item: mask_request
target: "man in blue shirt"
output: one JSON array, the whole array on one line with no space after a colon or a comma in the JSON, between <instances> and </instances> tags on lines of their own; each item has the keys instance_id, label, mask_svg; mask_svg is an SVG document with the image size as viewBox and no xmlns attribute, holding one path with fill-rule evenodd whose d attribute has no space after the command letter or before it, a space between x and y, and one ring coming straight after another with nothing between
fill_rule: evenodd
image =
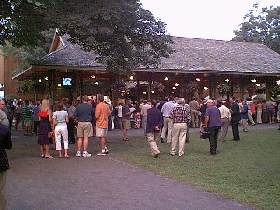
<instances>
[{"instance_id":1,"label":"man in blue shirt","mask_svg":"<svg viewBox=\"0 0 280 210\"><path fill-rule=\"evenodd\" d=\"M216 106L213 100L208 100L207 103L207 107L205 115L205 125L208 129L210 134L209 133L210 152L211 155L216 155L217 149L217 143L218 133L221 126L221 117L219 109Z\"/></svg>"}]
</instances>

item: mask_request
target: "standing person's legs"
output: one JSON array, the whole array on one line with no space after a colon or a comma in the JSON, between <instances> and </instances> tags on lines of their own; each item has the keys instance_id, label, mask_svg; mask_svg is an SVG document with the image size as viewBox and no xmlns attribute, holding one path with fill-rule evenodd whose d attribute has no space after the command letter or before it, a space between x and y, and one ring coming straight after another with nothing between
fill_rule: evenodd
<instances>
[{"instance_id":1,"label":"standing person's legs","mask_svg":"<svg viewBox=\"0 0 280 210\"><path fill-rule=\"evenodd\" d=\"M179 127L178 123L174 123L176 124L173 124L172 133L173 131L172 135L171 148L170 154L173 155L177 154L176 153L176 150L177 144L179 140L180 130L180 125Z\"/></svg>"},{"instance_id":2,"label":"standing person's legs","mask_svg":"<svg viewBox=\"0 0 280 210\"><path fill-rule=\"evenodd\" d=\"M169 118L164 117L163 120L163 126L161 134L161 138L164 139L166 138L166 134L168 127L168 120Z\"/></svg>"},{"instance_id":3,"label":"standing person's legs","mask_svg":"<svg viewBox=\"0 0 280 210\"><path fill-rule=\"evenodd\" d=\"M69 157L68 154L68 144L69 140L68 139L68 133L67 126L65 125L63 126L61 126L61 133L63 138L64 148L64 155L65 157Z\"/></svg>"},{"instance_id":4,"label":"standing person's legs","mask_svg":"<svg viewBox=\"0 0 280 210\"><path fill-rule=\"evenodd\" d=\"M214 141L214 148L217 153L217 142L219 130L219 127L215 127Z\"/></svg>"},{"instance_id":5,"label":"standing person's legs","mask_svg":"<svg viewBox=\"0 0 280 210\"><path fill-rule=\"evenodd\" d=\"M149 144L152 156L154 157L158 157L158 156L160 153L159 148L157 146L156 141L157 137L158 139L159 133L147 133L146 135L148 144Z\"/></svg>"},{"instance_id":6,"label":"standing person's legs","mask_svg":"<svg viewBox=\"0 0 280 210\"><path fill-rule=\"evenodd\" d=\"M56 149L59 153L59 157L62 157L61 149L62 151L61 144L61 130L60 126L56 126L55 129L55 135ZM64 141L64 138L63 139Z\"/></svg>"},{"instance_id":7,"label":"standing person's legs","mask_svg":"<svg viewBox=\"0 0 280 210\"><path fill-rule=\"evenodd\" d=\"M215 133L216 135L215 131L215 127L210 127L209 130L210 134L209 136L210 152L211 155L215 155L216 154L215 137Z\"/></svg>"},{"instance_id":8,"label":"standing person's legs","mask_svg":"<svg viewBox=\"0 0 280 210\"><path fill-rule=\"evenodd\" d=\"M192 128L196 127L195 126L195 110L191 110L191 120Z\"/></svg>"},{"instance_id":9,"label":"standing person's legs","mask_svg":"<svg viewBox=\"0 0 280 210\"><path fill-rule=\"evenodd\" d=\"M179 123L181 124L180 127L179 142L179 154L178 152L179 157L183 156L184 155L185 145L186 141L187 133L188 128L186 123Z\"/></svg>"},{"instance_id":10,"label":"standing person's legs","mask_svg":"<svg viewBox=\"0 0 280 210\"><path fill-rule=\"evenodd\" d=\"M76 156L79 157L81 156L81 151L83 142L84 132L82 127L82 123L80 121L77 126L77 151Z\"/></svg>"},{"instance_id":11,"label":"standing person's legs","mask_svg":"<svg viewBox=\"0 0 280 210\"><path fill-rule=\"evenodd\" d=\"M146 135L146 130L147 120L147 116L143 116L142 119L142 126L144 130L144 135Z\"/></svg>"},{"instance_id":12,"label":"standing person's legs","mask_svg":"<svg viewBox=\"0 0 280 210\"><path fill-rule=\"evenodd\" d=\"M255 123L253 119L251 110L249 110L248 113L249 120L252 125L255 125Z\"/></svg>"},{"instance_id":13,"label":"standing person's legs","mask_svg":"<svg viewBox=\"0 0 280 210\"><path fill-rule=\"evenodd\" d=\"M224 139L226 135L225 133L226 127L226 119L228 118L224 118L222 119L221 120L221 131L219 135L219 141L220 141L224 142Z\"/></svg>"},{"instance_id":14,"label":"standing person's legs","mask_svg":"<svg viewBox=\"0 0 280 210\"><path fill-rule=\"evenodd\" d=\"M89 137L92 137L93 135L93 130L91 122L84 122L83 125L83 156L87 156L88 152L87 149L88 151L88 143Z\"/></svg>"},{"instance_id":15,"label":"standing person's legs","mask_svg":"<svg viewBox=\"0 0 280 210\"><path fill-rule=\"evenodd\" d=\"M107 131L108 131L107 128L101 128L97 126L96 127L96 137L99 137L99 142L101 153L98 153L100 154L102 153L105 154L107 149L106 141Z\"/></svg>"},{"instance_id":16,"label":"standing person's legs","mask_svg":"<svg viewBox=\"0 0 280 210\"><path fill-rule=\"evenodd\" d=\"M235 141L240 140L238 126L238 122L233 122L232 125L233 139L233 140L237 140Z\"/></svg>"},{"instance_id":17,"label":"standing person's legs","mask_svg":"<svg viewBox=\"0 0 280 210\"><path fill-rule=\"evenodd\" d=\"M243 129L244 132L247 132L248 130L248 119L242 119L241 122Z\"/></svg>"},{"instance_id":18,"label":"standing person's legs","mask_svg":"<svg viewBox=\"0 0 280 210\"><path fill-rule=\"evenodd\" d=\"M172 132L173 126L173 122L171 118L168 118L168 122L167 120L168 126L168 130L167 143L171 143L172 139Z\"/></svg>"},{"instance_id":19,"label":"standing person's legs","mask_svg":"<svg viewBox=\"0 0 280 210\"><path fill-rule=\"evenodd\" d=\"M199 117L198 112L196 109L194 114L195 118L195 127L198 128L199 126Z\"/></svg>"},{"instance_id":20,"label":"standing person's legs","mask_svg":"<svg viewBox=\"0 0 280 210\"><path fill-rule=\"evenodd\" d=\"M0 210L5 210L6 208L6 203L4 190L6 181L6 172L0 172Z\"/></svg>"},{"instance_id":21,"label":"standing person's legs","mask_svg":"<svg viewBox=\"0 0 280 210\"><path fill-rule=\"evenodd\" d=\"M73 119L69 119L69 123L67 124L68 134L68 140L70 144L75 144L75 140L74 127L75 129L74 121Z\"/></svg>"},{"instance_id":22,"label":"standing person's legs","mask_svg":"<svg viewBox=\"0 0 280 210\"><path fill-rule=\"evenodd\" d=\"M123 139L124 141L128 141L128 130L130 127L130 120L124 119L123 120Z\"/></svg>"},{"instance_id":23,"label":"standing person's legs","mask_svg":"<svg viewBox=\"0 0 280 210\"><path fill-rule=\"evenodd\" d=\"M257 111L257 123L260 124L262 123L262 111Z\"/></svg>"}]
</instances>

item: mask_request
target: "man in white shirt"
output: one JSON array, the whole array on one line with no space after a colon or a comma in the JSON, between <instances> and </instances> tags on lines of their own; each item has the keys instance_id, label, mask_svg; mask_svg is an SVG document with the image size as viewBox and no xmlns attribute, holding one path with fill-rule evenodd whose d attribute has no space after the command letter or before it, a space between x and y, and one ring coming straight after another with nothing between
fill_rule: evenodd
<instances>
[{"instance_id":1,"label":"man in white shirt","mask_svg":"<svg viewBox=\"0 0 280 210\"><path fill-rule=\"evenodd\" d=\"M219 137L219 141L224 142L225 142L225 138L227 134L229 125L231 120L231 113L229 109L225 106L225 102L218 101L218 103L217 105L221 115L221 131Z\"/></svg>"},{"instance_id":2,"label":"man in white shirt","mask_svg":"<svg viewBox=\"0 0 280 210\"><path fill-rule=\"evenodd\" d=\"M147 110L151 108L151 105L148 104L147 100L144 100L143 104L144 103L141 109L141 112L140 112L142 119L142 128L144 129L144 133L146 136L146 132L147 118Z\"/></svg>"},{"instance_id":3,"label":"man in white shirt","mask_svg":"<svg viewBox=\"0 0 280 210\"><path fill-rule=\"evenodd\" d=\"M161 143L163 143L165 138L166 138L166 132L168 133L167 136L167 143L171 143L172 135L171 136L173 123L171 117L171 112L173 108L177 105L175 101L173 96L171 96L170 98L169 96L169 101L163 104L161 111L163 116L163 126L161 134Z\"/></svg>"}]
</instances>

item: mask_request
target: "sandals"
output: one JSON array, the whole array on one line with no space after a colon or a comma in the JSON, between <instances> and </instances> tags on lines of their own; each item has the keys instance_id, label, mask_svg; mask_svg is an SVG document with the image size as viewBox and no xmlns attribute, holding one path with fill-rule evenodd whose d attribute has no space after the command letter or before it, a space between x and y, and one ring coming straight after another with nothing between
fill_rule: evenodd
<instances>
[{"instance_id":1,"label":"sandals","mask_svg":"<svg viewBox=\"0 0 280 210\"><path fill-rule=\"evenodd\" d=\"M45 158L50 159L54 159L54 157L53 157L49 155L50 156L45 156Z\"/></svg>"}]
</instances>

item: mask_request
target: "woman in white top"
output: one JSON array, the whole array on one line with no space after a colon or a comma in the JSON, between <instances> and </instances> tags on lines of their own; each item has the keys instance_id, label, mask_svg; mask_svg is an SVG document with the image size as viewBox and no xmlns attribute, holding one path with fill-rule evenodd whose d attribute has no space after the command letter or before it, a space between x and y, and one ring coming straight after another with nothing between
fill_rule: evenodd
<instances>
[{"instance_id":1,"label":"woman in white top","mask_svg":"<svg viewBox=\"0 0 280 210\"><path fill-rule=\"evenodd\" d=\"M68 136L67 123L69 122L68 115L67 111L65 111L63 110L63 106L62 104L58 104L57 109L59 111L54 112L53 115L53 123L55 127L54 129L55 133L56 149L59 153L59 157L62 157L62 152L61 139L61 135L63 139L64 149L64 157L69 158L68 151Z\"/></svg>"}]
</instances>

